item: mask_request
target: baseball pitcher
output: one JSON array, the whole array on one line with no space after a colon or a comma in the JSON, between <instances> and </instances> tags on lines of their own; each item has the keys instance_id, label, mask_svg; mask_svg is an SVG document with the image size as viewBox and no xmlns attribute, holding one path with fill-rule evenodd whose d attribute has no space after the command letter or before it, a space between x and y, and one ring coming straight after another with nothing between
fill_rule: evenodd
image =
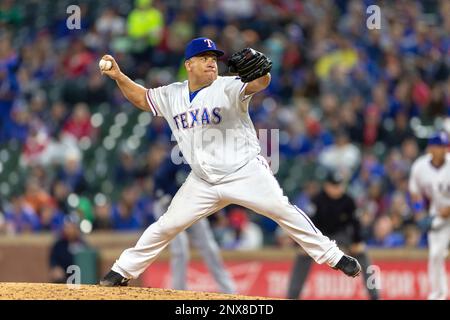
<instances>
[{"instance_id":1,"label":"baseball pitcher","mask_svg":"<svg viewBox=\"0 0 450 320\"><path fill-rule=\"evenodd\" d=\"M266 160L261 156L258 139L248 111L250 98L256 93L265 89L270 83L271 60L262 53L250 48L246 48L232 55L228 63L231 72L236 73L240 76L218 76L217 58L224 54L211 39L195 38L186 46L184 65L188 76L188 80L156 88L147 89L131 80L121 72L113 56L105 55L102 59L111 62L111 68L101 68L102 72L114 80L127 99L137 107L167 120L182 153L192 170L185 182L173 198L166 212L154 223L146 229L134 247L125 250L114 264L111 270L99 283L104 286L115 286L126 285L131 278L137 278L157 257L175 236L198 221L230 204L238 204L274 220L319 264L325 263L351 277L359 275L361 268L357 260L344 254L335 243L319 231L304 212L290 203L274 176Z\"/></svg>"}]
</instances>

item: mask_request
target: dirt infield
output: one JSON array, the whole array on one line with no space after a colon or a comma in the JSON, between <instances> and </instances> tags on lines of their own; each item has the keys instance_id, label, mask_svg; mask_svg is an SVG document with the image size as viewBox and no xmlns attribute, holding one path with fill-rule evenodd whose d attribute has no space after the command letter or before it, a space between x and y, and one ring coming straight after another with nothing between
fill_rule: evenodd
<instances>
[{"instance_id":1,"label":"dirt infield","mask_svg":"<svg viewBox=\"0 0 450 320\"><path fill-rule=\"evenodd\" d=\"M151 288L129 287L124 287L106 288L95 285L81 285L77 288L62 284L32 283L14 283L0 283L0 300L265 300L270 298L260 297L254 297L238 295L185 291Z\"/></svg>"}]
</instances>

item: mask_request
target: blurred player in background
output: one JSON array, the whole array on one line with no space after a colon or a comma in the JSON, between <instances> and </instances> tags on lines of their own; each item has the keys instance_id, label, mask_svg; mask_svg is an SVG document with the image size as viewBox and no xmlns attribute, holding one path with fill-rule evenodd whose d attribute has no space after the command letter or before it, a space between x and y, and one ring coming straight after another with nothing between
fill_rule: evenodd
<instances>
[{"instance_id":1,"label":"blurred player in background","mask_svg":"<svg viewBox=\"0 0 450 320\"><path fill-rule=\"evenodd\" d=\"M235 284L230 275L225 268L220 254L220 250L214 238L208 219L201 219L186 230L177 235L170 244L171 258L170 262L172 279L172 288L179 290L187 290L187 272L189 260L189 237L204 259L210 271L217 283L221 292L226 293L236 293ZM190 172L190 167L186 164L175 165L169 158L162 162L155 174L155 195L157 200L154 207L155 215L155 220L167 211L170 202L177 191L186 179Z\"/></svg>"},{"instance_id":2,"label":"blurred player in background","mask_svg":"<svg viewBox=\"0 0 450 320\"><path fill-rule=\"evenodd\" d=\"M428 267L430 285L429 300L443 300L447 299L448 292L446 272L445 267L445 259L448 253L448 248L450 237L450 155L448 151L449 139L447 132L438 132L429 139L427 153L416 160L412 166L409 183L409 187L417 220L421 226L425 227L428 231L429 258ZM429 215L425 214L427 210Z\"/></svg>"}]
</instances>

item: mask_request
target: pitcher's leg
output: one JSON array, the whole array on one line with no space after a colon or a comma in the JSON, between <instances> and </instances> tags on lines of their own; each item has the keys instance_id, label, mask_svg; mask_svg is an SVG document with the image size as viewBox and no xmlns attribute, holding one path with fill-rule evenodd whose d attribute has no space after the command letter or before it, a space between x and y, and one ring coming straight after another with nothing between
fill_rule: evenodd
<instances>
[{"instance_id":1,"label":"pitcher's leg","mask_svg":"<svg viewBox=\"0 0 450 320\"><path fill-rule=\"evenodd\" d=\"M111 269L126 278L137 278L157 257L177 234L185 229L200 219L218 210L222 207L215 187L198 178L192 172L174 197L166 213L146 229L135 246L124 251Z\"/></svg>"},{"instance_id":2,"label":"pitcher's leg","mask_svg":"<svg viewBox=\"0 0 450 320\"><path fill-rule=\"evenodd\" d=\"M192 238L193 243L197 247L205 261L210 271L220 288L221 292L226 293L236 293L235 283L229 273L226 269L220 254L220 250L211 230L209 222L207 219L203 219L191 226Z\"/></svg>"},{"instance_id":3,"label":"pitcher's leg","mask_svg":"<svg viewBox=\"0 0 450 320\"><path fill-rule=\"evenodd\" d=\"M223 197L232 202L241 205L270 218L279 224L291 237L295 241L319 264L326 263L332 267L336 266L339 261L345 254L337 247L336 243L325 236L317 229L306 214L301 210L289 202L275 178L272 174L264 158L258 157L239 170L228 178L229 183L225 183L221 185L219 190Z\"/></svg>"},{"instance_id":4,"label":"pitcher's leg","mask_svg":"<svg viewBox=\"0 0 450 320\"><path fill-rule=\"evenodd\" d=\"M186 290L187 274L188 265L189 261L189 241L188 236L186 230L180 233L171 241L170 246L171 255L170 262L172 282L172 288L178 290Z\"/></svg>"}]
</instances>

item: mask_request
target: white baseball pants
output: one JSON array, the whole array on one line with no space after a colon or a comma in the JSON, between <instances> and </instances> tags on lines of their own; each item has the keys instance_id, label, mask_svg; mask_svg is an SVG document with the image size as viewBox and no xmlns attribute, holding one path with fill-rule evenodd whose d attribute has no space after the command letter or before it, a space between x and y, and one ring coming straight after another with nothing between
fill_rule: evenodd
<instances>
[{"instance_id":1,"label":"white baseball pants","mask_svg":"<svg viewBox=\"0 0 450 320\"><path fill-rule=\"evenodd\" d=\"M445 262L448 252L448 248L450 240L450 220L445 221L440 217L436 217L433 221L433 225L438 225L439 227L435 230L429 231L428 236L429 255L428 264L428 272L430 287L430 292L428 296L428 300L446 300L448 295L448 290L446 270Z\"/></svg>"},{"instance_id":2,"label":"white baseball pants","mask_svg":"<svg viewBox=\"0 0 450 320\"><path fill-rule=\"evenodd\" d=\"M313 224L306 214L290 203L272 173L266 160L261 156L257 157L235 172L228 175L217 184L211 184L199 178L192 172L172 200L167 212L145 230L135 246L124 251L111 269L128 278L137 278L158 256L175 236L199 220L213 213L230 204L236 204L245 207L274 220L319 264L326 263L330 266L335 266L344 254L335 243L321 233Z\"/></svg>"}]
</instances>

